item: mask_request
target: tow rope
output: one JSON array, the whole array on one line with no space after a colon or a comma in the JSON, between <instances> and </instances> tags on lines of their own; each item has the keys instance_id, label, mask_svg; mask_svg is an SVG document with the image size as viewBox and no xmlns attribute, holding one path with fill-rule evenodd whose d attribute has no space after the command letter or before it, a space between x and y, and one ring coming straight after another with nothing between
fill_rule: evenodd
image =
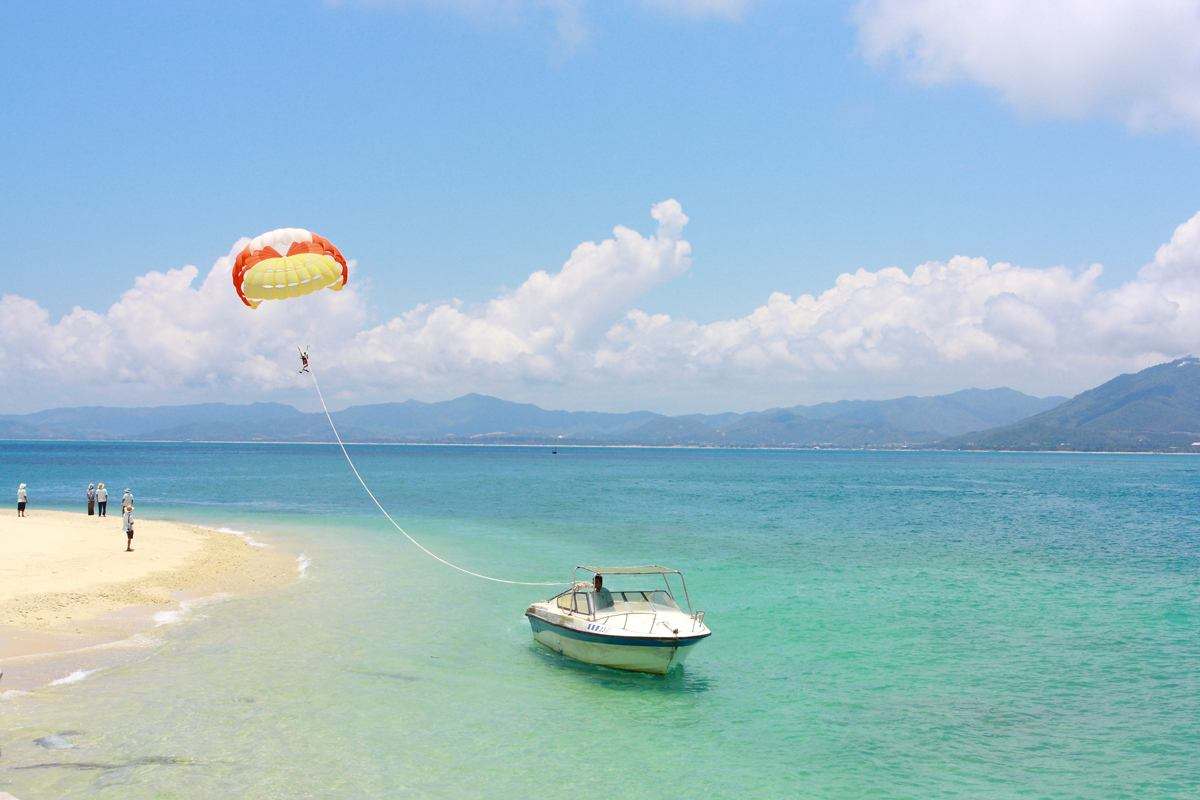
<instances>
[{"instance_id":1,"label":"tow rope","mask_svg":"<svg viewBox=\"0 0 1200 800\"><path fill-rule=\"evenodd\" d=\"M461 573L485 580L504 584L530 586L563 586L563 581L543 582L536 582L505 579L487 575L468 569L443 558L425 547L396 522L380 502L365 481L354 463L335 425L316 376L310 364L304 369L310 376L327 419L337 443L346 461L359 483L376 506L393 527L424 553L435 560Z\"/></svg>"}]
</instances>

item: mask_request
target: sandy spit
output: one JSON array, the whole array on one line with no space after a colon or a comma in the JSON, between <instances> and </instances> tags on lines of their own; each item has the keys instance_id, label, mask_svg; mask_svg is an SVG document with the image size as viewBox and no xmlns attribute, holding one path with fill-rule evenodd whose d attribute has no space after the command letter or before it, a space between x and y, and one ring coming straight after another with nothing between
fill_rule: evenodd
<instances>
[{"instance_id":1,"label":"sandy spit","mask_svg":"<svg viewBox=\"0 0 1200 800\"><path fill-rule=\"evenodd\" d=\"M30 509L28 517L0 516L0 658L66 648L128 634L151 618L122 612L174 606L181 598L259 592L288 583L296 577L295 556L274 547L255 547L241 537L188 524L138 518L135 524L134 552L126 553L120 515L100 518L78 513Z\"/></svg>"}]
</instances>

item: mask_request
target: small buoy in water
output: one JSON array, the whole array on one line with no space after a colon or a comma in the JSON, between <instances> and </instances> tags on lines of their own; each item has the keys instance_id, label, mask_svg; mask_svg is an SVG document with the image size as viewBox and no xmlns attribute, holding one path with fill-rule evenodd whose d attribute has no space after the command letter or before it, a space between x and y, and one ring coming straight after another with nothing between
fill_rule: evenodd
<instances>
[{"instance_id":1,"label":"small buoy in water","mask_svg":"<svg viewBox=\"0 0 1200 800\"><path fill-rule=\"evenodd\" d=\"M558 453L557 449L552 449L552 454L557 455Z\"/></svg>"}]
</instances>

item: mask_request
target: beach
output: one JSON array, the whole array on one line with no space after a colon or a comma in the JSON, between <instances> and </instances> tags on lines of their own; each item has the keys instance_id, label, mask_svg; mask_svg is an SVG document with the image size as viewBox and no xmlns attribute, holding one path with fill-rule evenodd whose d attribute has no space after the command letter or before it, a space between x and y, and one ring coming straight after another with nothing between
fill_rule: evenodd
<instances>
[{"instance_id":1,"label":"beach","mask_svg":"<svg viewBox=\"0 0 1200 800\"><path fill-rule=\"evenodd\" d=\"M294 557L245 538L193 525L137 517L133 552L126 552L121 514L104 517L61 511L31 509L25 519L10 515L0 517L0 669L6 659L84 647L127 636L155 624L155 616L184 601L213 596L237 595L281 585L295 577Z\"/></svg>"}]
</instances>

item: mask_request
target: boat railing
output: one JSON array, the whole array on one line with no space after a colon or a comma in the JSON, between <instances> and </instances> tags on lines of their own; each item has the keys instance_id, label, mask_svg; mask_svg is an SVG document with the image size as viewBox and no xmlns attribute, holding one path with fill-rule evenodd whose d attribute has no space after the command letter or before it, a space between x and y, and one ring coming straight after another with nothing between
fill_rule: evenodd
<instances>
[{"instance_id":1,"label":"boat railing","mask_svg":"<svg viewBox=\"0 0 1200 800\"><path fill-rule=\"evenodd\" d=\"M624 611L601 617L596 617L596 623L611 624L616 627L614 620L617 618L623 618L621 626L621 630L629 630L629 617L651 615L652 619L647 632L652 632L658 623L656 611Z\"/></svg>"},{"instance_id":2,"label":"boat railing","mask_svg":"<svg viewBox=\"0 0 1200 800\"><path fill-rule=\"evenodd\" d=\"M662 624L673 634L678 634L678 630L671 628L666 620L657 620L657 611L623 611L604 616L598 616L594 618L596 623L617 626L613 619L622 618L621 630L629 630L629 617L634 616L643 616L648 615L652 617L649 627L644 631L639 632L653 634L658 624ZM696 631L698 626L703 625L705 611L699 611L692 615L693 623L692 632Z\"/></svg>"}]
</instances>

